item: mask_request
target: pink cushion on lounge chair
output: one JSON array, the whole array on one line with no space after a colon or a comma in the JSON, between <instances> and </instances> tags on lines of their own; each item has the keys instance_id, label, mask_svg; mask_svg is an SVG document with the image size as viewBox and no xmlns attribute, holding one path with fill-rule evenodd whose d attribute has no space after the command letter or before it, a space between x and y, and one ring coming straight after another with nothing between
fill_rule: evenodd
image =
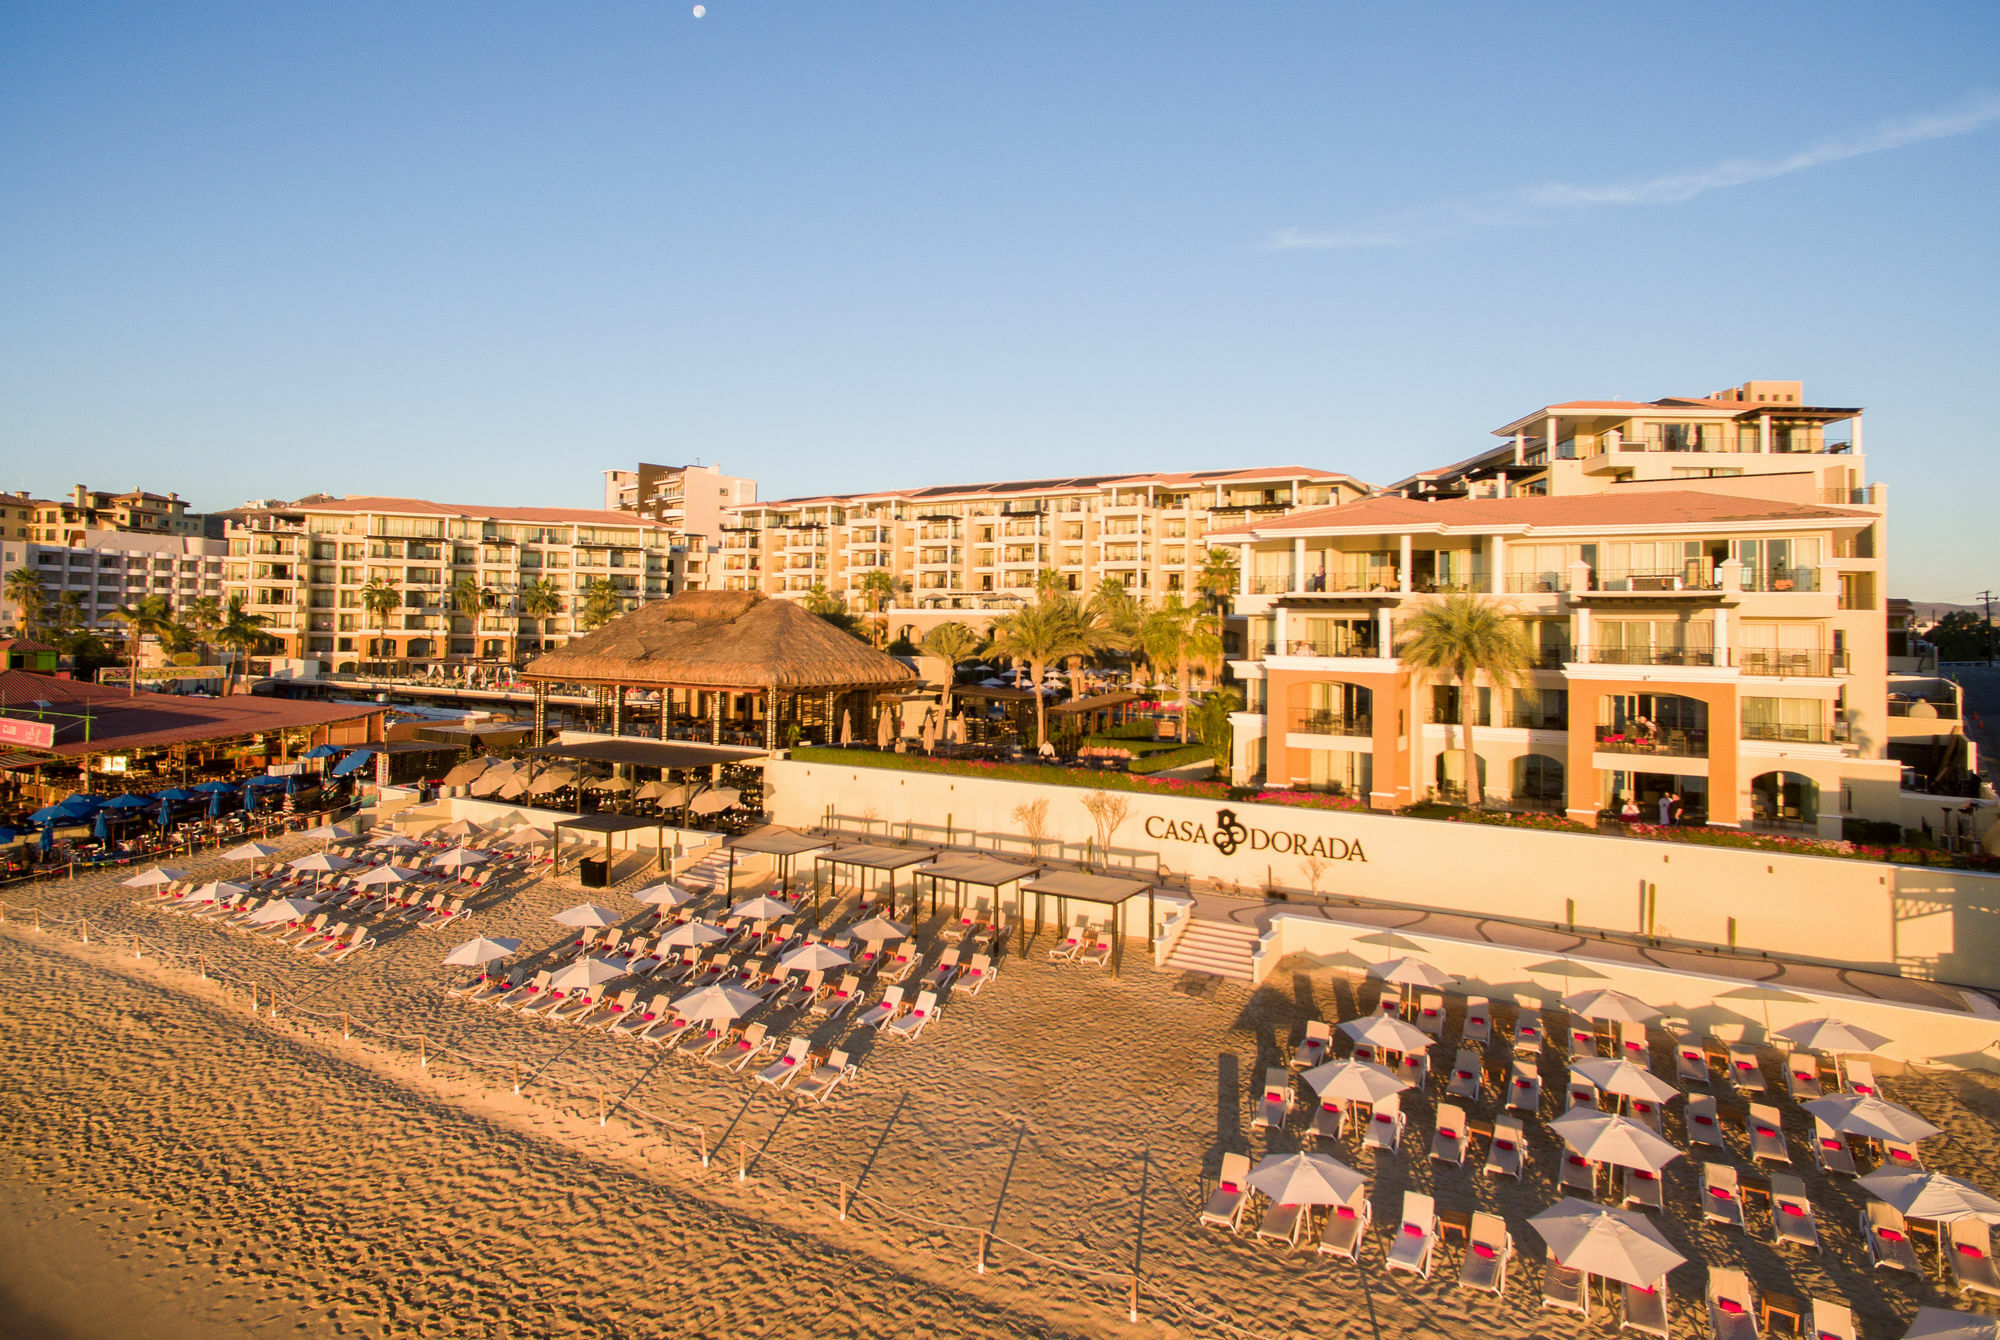
<instances>
[{"instance_id":1,"label":"pink cushion on lounge chair","mask_svg":"<svg viewBox=\"0 0 2000 1340\"><path fill-rule=\"evenodd\" d=\"M1733 1200L1733 1195L1729 1189L1722 1187L1710 1187L1707 1192L1713 1197L1725 1201Z\"/></svg>"},{"instance_id":2,"label":"pink cushion on lounge chair","mask_svg":"<svg viewBox=\"0 0 2000 1340\"><path fill-rule=\"evenodd\" d=\"M1799 1206L1789 1202L1780 1202L1779 1208L1782 1213L1796 1217L1806 1217L1808 1212Z\"/></svg>"},{"instance_id":3,"label":"pink cushion on lounge chair","mask_svg":"<svg viewBox=\"0 0 2000 1340\"><path fill-rule=\"evenodd\" d=\"M1969 1243L1957 1243L1953 1245L1959 1254L1974 1259L1983 1259L1987 1254L1976 1245Z\"/></svg>"},{"instance_id":4,"label":"pink cushion on lounge chair","mask_svg":"<svg viewBox=\"0 0 2000 1340\"><path fill-rule=\"evenodd\" d=\"M1469 1079L1473 1077L1471 1072L1463 1070L1457 1070L1453 1073L1456 1079Z\"/></svg>"},{"instance_id":5,"label":"pink cushion on lounge chair","mask_svg":"<svg viewBox=\"0 0 2000 1340\"><path fill-rule=\"evenodd\" d=\"M1512 1140L1498 1139L1493 1140L1493 1146L1496 1150L1505 1151L1513 1151L1515 1148L1515 1144Z\"/></svg>"},{"instance_id":6,"label":"pink cushion on lounge chair","mask_svg":"<svg viewBox=\"0 0 2000 1340\"><path fill-rule=\"evenodd\" d=\"M1406 1223L1402 1229L1402 1235L1419 1239L1425 1237L1425 1230L1419 1225L1412 1223Z\"/></svg>"},{"instance_id":7,"label":"pink cushion on lounge chair","mask_svg":"<svg viewBox=\"0 0 2000 1340\"><path fill-rule=\"evenodd\" d=\"M1745 1311L1743 1305L1735 1300L1726 1298L1717 1300L1717 1306L1720 1311L1730 1314L1741 1314Z\"/></svg>"},{"instance_id":8,"label":"pink cushion on lounge chair","mask_svg":"<svg viewBox=\"0 0 2000 1340\"><path fill-rule=\"evenodd\" d=\"M1337 1104L1323 1101L1321 1105L1322 1110L1327 1111L1335 1111L1339 1110Z\"/></svg>"},{"instance_id":9,"label":"pink cushion on lounge chair","mask_svg":"<svg viewBox=\"0 0 2000 1340\"><path fill-rule=\"evenodd\" d=\"M1495 1248L1483 1243L1474 1243L1471 1248L1475 1254L1483 1258L1492 1259L1496 1256Z\"/></svg>"},{"instance_id":10,"label":"pink cushion on lounge chair","mask_svg":"<svg viewBox=\"0 0 2000 1340\"><path fill-rule=\"evenodd\" d=\"M1822 1148L1832 1151L1839 1151L1844 1147L1841 1141L1837 1139L1823 1138L1820 1141Z\"/></svg>"},{"instance_id":11,"label":"pink cushion on lounge chair","mask_svg":"<svg viewBox=\"0 0 2000 1340\"><path fill-rule=\"evenodd\" d=\"M1892 1149L1888 1151L1891 1158L1898 1161L1907 1162L1914 1161L1913 1156L1909 1151L1897 1149Z\"/></svg>"},{"instance_id":12,"label":"pink cushion on lounge chair","mask_svg":"<svg viewBox=\"0 0 2000 1340\"><path fill-rule=\"evenodd\" d=\"M1657 1175L1651 1171L1643 1169L1634 1168L1629 1170L1631 1176L1639 1180L1657 1180Z\"/></svg>"},{"instance_id":13,"label":"pink cushion on lounge chair","mask_svg":"<svg viewBox=\"0 0 2000 1340\"><path fill-rule=\"evenodd\" d=\"M1892 1228L1880 1228L1876 1230L1878 1236L1885 1241L1894 1242L1904 1241L1904 1234L1899 1230Z\"/></svg>"},{"instance_id":14,"label":"pink cushion on lounge chair","mask_svg":"<svg viewBox=\"0 0 2000 1340\"><path fill-rule=\"evenodd\" d=\"M1759 1125L1756 1129L1756 1133L1761 1136L1768 1137L1776 1137L1779 1133L1774 1129L1767 1126Z\"/></svg>"},{"instance_id":15,"label":"pink cushion on lounge chair","mask_svg":"<svg viewBox=\"0 0 2000 1340\"><path fill-rule=\"evenodd\" d=\"M1705 1115L1695 1115L1692 1119L1694 1124L1702 1126L1712 1126L1714 1123L1714 1119Z\"/></svg>"},{"instance_id":16,"label":"pink cushion on lounge chair","mask_svg":"<svg viewBox=\"0 0 2000 1340\"><path fill-rule=\"evenodd\" d=\"M1872 1096L1875 1091L1873 1087L1862 1084L1852 1084L1851 1086L1855 1093L1865 1096Z\"/></svg>"},{"instance_id":17,"label":"pink cushion on lounge chair","mask_svg":"<svg viewBox=\"0 0 2000 1340\"><path fill-rule=\"evenodd\" d=\"M1220 1186L1220 1190L1227 1193L1236 1193L1239 1189L1236 1184L1224 1182Z\"/></svg>"},{"instance_id":18,"label":"pink cushion on lounge chair","mask_svg":"<svg viewBox=\"0 0 2000 1340\"><path fill-rule=\"evenodd\" d=\"M1459 1134L1454 1130L1446 1128L1439 1128L1438 1133L1439 1137L1448 1140L1456 1140Z\"/></svg>"},{"instance_id":19,"label":"pink cushion on lounge chair","mask_svg":"<svg viewBox=\"0 0 2000 1340\"><path fill-rule=\"evenodd\" d=\"M1644 1102L1635 1102L1633 1105L1633 1110L1641 1114L1650 1113L1653 1109L1651 1104Z\"/></svg>"},{"instance_id":20,"label":"pink cushion on lounge chair","mask_svg":"<svg viewBox=\"0 0 2000 1340\"><path fill-rule=\"evenodd\" d=\"M1358 1218L1356 1212L1352 1207L1345 1205L1341 1205L1335 1208L1336 1217L1351 1220Z\"/></svg>"},{"instance_id":21,"label":"pink cushion on lounge chair","mask_svg":"<svg viewBox=\"0 0 2000 1340\"><path fill-rule=\"evenodd\" d=\"M1372 1118L1375 1122L1387 1124L1392 1124L1394 1119L1390 1116L1385 1114L1377 1114Z\"/></svg>"},{"instance_id":22,"label":"pink cushion on lounge chair","mask_svg":"<svg viewBox=\"0 0 2000 1340\"><path fill-rule=\"evenodd\" d=\"M1579 1156L1571 1155L1567 1159L1568 1165L1578 1167L1584 1167L1588 1166L1586 1160Z\"/></svg>"}]
</instances>

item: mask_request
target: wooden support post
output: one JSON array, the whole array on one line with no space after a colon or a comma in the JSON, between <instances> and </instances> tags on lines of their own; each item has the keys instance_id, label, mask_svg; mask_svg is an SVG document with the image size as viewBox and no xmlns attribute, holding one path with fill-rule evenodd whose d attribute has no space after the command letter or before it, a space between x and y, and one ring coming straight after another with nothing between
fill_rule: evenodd
<instances>
[{"instance_id":1,"label":"wooden support post","mask_svg":"<svg viewBox=\"0 0 2000 1340\"><path fill-rule=\"evenodd\" d=\"M520 1064L518 1060L514 1060L512 1064L513 1074L513 1096L519 1096L521 1089Z\"/></svg>"},{"instance_id":2,"label":"wooden support post","mask_svg":"<svg viewBox=\"0 0 2000 1340\"><path fill-rule=\"evenodd\" d=\"M985 1231L981 1231L978 1236L978 1247L976 1261L976 1273L983 1276L986 1270L986 1258L988 1235Z\"/></svg>"},{"instance_id":3,"label":"wooden support post","mask_svg":"<svg viewBox=\"0 0 2000 1340\"><path fill-rule=\"evenodd\" d=\"M427 1058L427 1038L421 1033L419 1034L420 1054L420 1069L427 1070L428 1063Z\"/></svg>"},{"instance_id":4,"label":"wooden support post","mask_svg":"<svg viewBox=\"0 0 2000 1340\"><path fill-rule=\"evenodd\" d=\"M39 908L38 906L33 909L33 922L32 929L36 932L40 932L39 915Z\"/></svg>"},{"instance_id":5,"label":"wooden support post","mask_svg":"<svg viewBox=\"0 0 2000 1340\"><path fill-rule=\"evenodd\" d=\"M88 926L87 917L80 917L80 926L81 942L85 944L89 944Z\"/></svg>"},{"instance_id":6,"label":"wooden support post","mask_svg":"<svg viewBox=\"0 0 2000 1340\"><path fill-rule=\"evenodd\" d=\"M738 1143L738 1150L739 1154L736 1180L740 1183L747 1181L747 1151L746 1142L739 1138Z\"/></svg>"},{"instance_id":7,"label":"wooden support post","mask_svg":"<svg viewBox=\"0 0 2000 1340\"><path fill-rule=\"evenodd\" d=\"M343 1039L347 1040L351 1038L351 1034L349 1016L347 1011L343 1009L341 1013L341 1018L343 1035Z\"/></svg>"},{"instance_id":8,"label":"wooden support post","mask_svg":"<svg viewBox=\"0 0 2000 1340\"><path fill-rule=\"evenodd\" d=\"M135 933L133 937L135 956L135 960L143 960L143 946L141 940Z\"/></svg>"},{"instance_id":9,"label":"wooden support post","mask_svg":"<svg viewBox=\"0 0 2000 1340\"><path fill-rule=\"evenodd\" d=\"M250 1010L254 1017L258 1010L256 985L253 981L249 983Z\"/></svg>"},{"instance_id":10,"label":"wooden support post","mask_svg":"<svg viewBox=\"0 0 2000 1340\"><path fill-rule=\"evenodd\" d=\"M1130 1277L1129 1290L1128 1321L1136 1324L1139 1319L1139 1279L1136 1273Z\"/></svg>"},{"instance_id":11,"label":"wooden support post","mask_svg":"<svg viewBox=\"0 0 2000 1340\"><path fill-rule=\"evenodd\" d=\"M599 1085L596 1090L599 1121L600 1128L605 1127L607 1119L603 1087Z\"/></svg>"},{"instance_id":12,"label":"wooden support post","mask_svg":"<svg viewBox=\"0 0 2000 1340\"><path fill-rule=\"evenodd\" d=\"M847 1181L842 1180L838 1186L838 1217L841 1222L845 1222L847 1218L849 1193Z\"/></svg>"},{"instance_id":13,"label":"wooden support post","mask_svg":"<svg viewBox=\"0 0 2000 1340\"><path fill-rule=\"evenodd\" d=\"M206 981L205 962L205 953L198 953L197 958L199 980Z\"/></svg>"}]
</instances>

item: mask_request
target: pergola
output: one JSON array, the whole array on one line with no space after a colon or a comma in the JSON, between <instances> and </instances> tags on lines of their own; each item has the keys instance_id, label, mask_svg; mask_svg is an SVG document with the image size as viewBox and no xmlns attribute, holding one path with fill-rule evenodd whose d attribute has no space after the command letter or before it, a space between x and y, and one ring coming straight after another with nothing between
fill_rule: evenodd
<instances>
[{"instance_id":1,"label":"pergola","mask_svg":"<svg viewBox=\"0 0 2000 1340\"><path fill-rule=\"evenodd\" d=\"M522 673L535 689L535 741L546 740L549 686L572 683L587 687L608 709L608 732L622 737L627 731L626 689L656 691L658 718L650 731L660 739L704 737L710 744L758 742L767 752L781 747L781 727L791 727L826 744L836 742L843 717L859 739L874 728L876 696L908 687L918 679L913 670L789 601L771 600L757 592L698 590L647 605L532 661Z\"/></svg>"},{"instance_id":2,"label":"pergola","mask_svg":"<svg viewBox=\"0 0 2000 1340\"><path fill-rule=\"evenodd\" d=\"M1156 933L1154 886L1148 881L1065 871L1046 874L1021 886L1022 890L1036 895L1036 934L1041 930L1043 898L1048 897L1056 899L1059 919L1066 926L1068 902L1075 901L1105 906L1111 909L1113 939L1112 968L1114 977L1120 974L1124 938L1122 909L1125 902L1142 893L1146 896L1148 913L1148 944Z\"/></svg>"},{"instance_id":3,"label":"pergola","mask_svg":"<svg viewBox=\"0 0 2000 1340\"><path fill-rule=\"evenodd\" d=\"M997 906L1000 889L1010 884L1018 885L1040 873L1040 867L1025 866L981 855L951 854L917 870L914 877L931 881L932 900L931 909L935 915L938 904L938 887L940 883L951 883L957 892L955 907L962 909L964 904L964 889L969 886L991 889ZM1016 888L1016 916L1021 912L1020 889Z\"/></svg>"},{"instance_id":4,"label":"pergola","mask_svg":"<svg viewBox=\"0 0 2000 1340\"><path fill-rule=\"evenodd\" d=\"M839 867L848 866L861 873L859 877L865 882L868 872L887 873L889 880L888 914L893 917L896 905L895 888L895 875L897 871L929 862L937 856L936 850L855 844L818 855L815 859L814 884L816 901L821 887L821 867L830 864L835 867L836 878ZM912 885L913 912L916 906L916 892L913 878Z\"/></svg>"},{"instance_id":5,"label":"pergola","mask_svg":"<svg viewBox=\"0 0 2000 1340\"><path fill-rule=\"evenodd\" d=\"M795 830L778 826L766 826L746 834L729 844L728 890L733 892L737 853L764 854L776 857L781 884L788 883L798 856L823 850L834 845L831 840L813 837Z\"/></svg>"},{"instance_id":6,"label":"pergola","mask_svg":"<svg viewBox=\"0 0 2000 1340\"><path fill-rule=\"evenodd\" d=\"M612 839L618 834L651 828L658 831L658 869L667 869L666 831L671 827L663 818L609 813L599 813L557 821L553 826L552 838L554 854L559 866L563 833L567 831L599 835L601 839L608 867L613 847ZM636 850L628 841L626 850Z\"/></svg>"}]
</instances>

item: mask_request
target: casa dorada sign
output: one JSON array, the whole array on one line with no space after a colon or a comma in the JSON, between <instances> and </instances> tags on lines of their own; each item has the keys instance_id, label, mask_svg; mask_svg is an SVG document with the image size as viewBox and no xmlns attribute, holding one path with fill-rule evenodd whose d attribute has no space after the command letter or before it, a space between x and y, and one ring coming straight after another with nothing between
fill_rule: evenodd
<instances>
[{"instance_id":1,"label":"casa dorada sign","mask_svg":"<svg viewBox=\"0 0 2000 1340\"><path fill-rule=\"evenodd\" d=\"M1157 815L1147 817L1142 825L1148 838L1211 845L1224 857L1230 856L1241 850L1341 861L1368 861L1360 841L1333 836L1313 836L1281 829L1270 829L1244 824L1233 809L1219 809L1211 825L1195 819L1176 820Z\"/></svg>"}]
</instances>

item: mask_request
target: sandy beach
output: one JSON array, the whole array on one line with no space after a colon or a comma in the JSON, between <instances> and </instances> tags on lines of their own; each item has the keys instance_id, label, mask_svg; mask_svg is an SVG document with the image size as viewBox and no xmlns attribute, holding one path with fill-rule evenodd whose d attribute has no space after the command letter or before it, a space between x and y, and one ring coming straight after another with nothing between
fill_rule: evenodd
<instances>
[{"instance_id":1,"label":"sandy beach","mask_svg":"<svg viewBox=\"0 0 2000 1340\"><path fill-rule=\"evenodd\" d=\"M1356 1266L1198 1227L1195 1216L1223 1153L1300 1148L1302 1121L1267 1137L1249 1129L1248 1091L1311 1018L1349 1017L1373 992L1347 972L1294 960L1258 991L1210 978L1167 978L1129 954L1124 977L1041 962L1047 934L976 999L951 999L935 1027L914 1043L857 1038L860 1074L822 1108L612 1036L540 1024L443 999L445 949L475 932L555 943L551 914L583 897L557 880L518 884L495 906L441 934L412 930L336 968L200 921L141 910L111 877L10 889L0 939L0 1025L12 1058L0 1083L0 1298L10 1335L793 1335L1560 1335L1599 1327L1539 1308L1542 1246L1525 1219L1554 1201L1555 1141L1541 1132L1519 1185L1428 1164L1432 1099L1417 1099L1402 1156L1370 1159L1349 1140L1335 1154L1370 1176L1378 1233ZM1672 1276L1675 1334L1698 1335L1704 1264L1742 1264L1761 1288L1848 1301L1868 1338L1899 1336L1918 1304L1965 1307L1937 1282L1873 1274L1852 1225L1862 1194L1803 1165L1827 1248L1819 1258L1697 1224L1698 1167L1685 1157L1668 1169L1665 1233L1691 1260ZM1457 1290L1454 1246L1426 1281L1382 1271L1382 1244L1406 1188L1433 1192L1441 1208L1499 1210L1522 1252L1503 1301ZM1948 1131L1924 1146L1933 1167L1984 1183L2000 1159L2000 1086L1985 1074L1889 1073L1886 1087ZM518 1061L526 1093L513 1096L507 1068ZM638 912L616 889L593 900ZM1141 1321L1126 1318L1135 1273ZM1803 1161L1796 1107L1786 1122ZM1686 1147L1677 1109L1667 1134Z\"/></svg>"}]
</instances>

